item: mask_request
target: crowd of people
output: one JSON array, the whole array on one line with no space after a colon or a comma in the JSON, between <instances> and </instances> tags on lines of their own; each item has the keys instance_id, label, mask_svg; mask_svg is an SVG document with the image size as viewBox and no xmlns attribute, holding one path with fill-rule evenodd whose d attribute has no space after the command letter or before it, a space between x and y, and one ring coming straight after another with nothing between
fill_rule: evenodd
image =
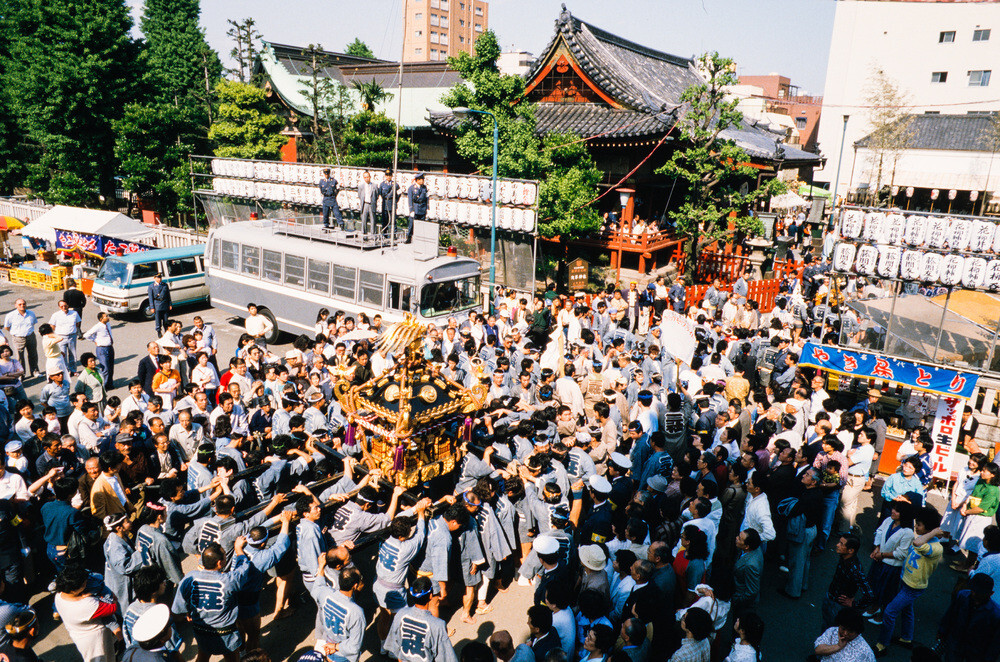
<instances>
[{"instance_id":1,"label":"crowd of people","mask_svg":"<svg viewBox=\"0 0 1000 662\"><path fill-rule=\"evenodd\" d=\"M315 329L278 354L264 342L271 329L250 303L244 333L235 347L222 347L212 327L197 315L188 329L165 308L146 356L127 366L113 357L114 332L106 314L85 331L80 314L87 298L68 292L46 323L20 298L3 322L6 343L0 349L0 438L7 442L0 472L0 656L31 661L38 614L26 605L34 589L53 592L53 611L85 660L179 659L179 650L196 651L197 659L268 660L261 646L262 592L275 578L274 619L290 616L304 592L316 609L315 646L299 659L356 662L365 649L366 625L377 610L369 652L404 662L451 662L458 659L445 618L455 610L467 624L494 617L498 594L529 590L528 641L517 641L500 621L486 642L467 643L459 656L470 661L759 662L764 638L784 636L758 607L764 574L786 601L818 600L823 624L811 653L821 661L873 660L896 647L913 648L913 660L983 661L1000 657L1000 531L994 523L1000 499L1000 471L968 411L963 420L962 446L973 450L941 513L929 501L932 441L924 420L914 426L887 479L875 480L887 428L880 390L858 399L828 388L828 376L797 364L805 340L835 342L841 330L837 312L811 303L824 285L825 263L810 263L800 279L790 280L770 311L749 300L742 275L728 289L716 282L701 301L686 301L684 287L659 279L591 296L497 292L491 312L428 327L422 355L436 373L465 387L486 386L486 400L464 442L452 489L406 492L370 462L334 392L336 383L364 384L393 365L381 317L320 310ZM950 553L959 583L941 622L915 622L914 611L944 555ZM698 344L691 359L681 360L677 339L663 335L661 320L676 313L687 317ZM875 490L873 526L858 524L862 493ZM821 553L838 557L831 577L812 571L811 560ZM127 373L127 395L113 395L116 374ZM45 385L30 399L23 384L32 378ZM77 341L95 345L78 355Z\"/></svg>"}]
</instances>

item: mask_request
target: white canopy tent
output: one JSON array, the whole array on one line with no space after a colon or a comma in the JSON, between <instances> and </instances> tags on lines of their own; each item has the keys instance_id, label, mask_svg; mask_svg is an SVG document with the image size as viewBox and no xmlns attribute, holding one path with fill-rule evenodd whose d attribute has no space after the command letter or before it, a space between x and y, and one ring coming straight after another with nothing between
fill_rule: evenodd
<instances>
[{"instance_id":1,"label":"white canopy tent","mask_svg":"<svg viewBox=\"0 0 1000 662\"><path fill-rule=\"evenodd\" d=\"M56 206L30 223L20 231L22 235L51 243L54 247L56 240L56 230L73 231L81 234L100 235L116 239L140 242L156 235L155 230L148 226L119 212L89 209L64 206Z\"/></svg>"},{"instance_id":2,"label":"white canopy tent","mask_svg":"<svg viewBox=\"0 0 1000 662\"><path fill-rule=\"evenodd\" d=\"M771 198L770 205L772 209L785 209L797 207L808 206L810 203L794 192L788 192Z\"/></svg>"}]
</instances>

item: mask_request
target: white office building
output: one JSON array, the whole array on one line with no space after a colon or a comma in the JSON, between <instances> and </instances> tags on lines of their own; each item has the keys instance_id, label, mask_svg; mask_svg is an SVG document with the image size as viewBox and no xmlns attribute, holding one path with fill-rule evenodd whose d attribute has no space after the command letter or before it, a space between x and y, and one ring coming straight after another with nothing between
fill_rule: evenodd
<instances>
[{"instance_id":1,"label":"white office building","mask_svg":"<svg viewBox=\"0 0 1000 662\"><path fill-rule=\"evenodd\" d=\"M843 138L843 162L840 168L838 194L843 197L850 186L854 144L872 131L866 104L866 89L873 71L879 69L896 82L909 97L910 113L973 114L1000 111L1000 0L839 0L837 4L819 128L819 148L827 160L824 168L815 172L816 182L828 182L833 190ZM844 134L844 115L849 116ZM854 172L854 185L858 184L858 174Z\"/></svg>"}]
</instances>

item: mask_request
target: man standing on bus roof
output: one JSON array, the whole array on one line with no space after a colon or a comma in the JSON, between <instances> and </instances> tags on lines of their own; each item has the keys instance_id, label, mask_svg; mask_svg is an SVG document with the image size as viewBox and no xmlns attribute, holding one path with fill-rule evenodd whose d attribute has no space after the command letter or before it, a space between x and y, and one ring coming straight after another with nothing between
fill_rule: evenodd
<instances>
[{"instance_id":1,"label":"man standing on bus roof","mask_svg":"<svg viewBox=\"0 0 1000 662\"><path fill-rule=\"evenodd\" d=\"M415 220L425 220L428 206L428 198L427 189L424 183L425 177L424 173L420 172L414 177L414 181L409 188L407 192L409 207L410 222L407 232L405 243L410 243L412 239L415 222Z\"/></svg>"},{"instance_id":2,"label":"man standing on bus roof","mask_svg":"<svg viewBox=\"0 0 1000 662\"><path fill-rule=\"evenodd\" d=\"M398 196L398 185L393 180L393 174L391 170L384 171L384 181L378 185L378 194L381 199L381 206L380 219L383 232L390 228L390 214L395 214L395 202Z\"/></svg>"},{"instance_id":3,"label":"man standing on bus roof","mask_svg":"<svg viewBox=\"0 0 1000 662\"><path fill-rule=\"evenodd\" d=\"M149 307L154 311L155 329L157 338L162 337L162 331L166 326L168 314L172 308L172 301L169 286L163 282L163 274L158 272L154 277L153 283L149 285L147 295L148 295Z\"/></svg>"},{"instance_id":4,"label":"man standing on bus roof","mask_svg":"<svg viewBox=\"0 0 1000 662\"><path fill-rule=\"evenodd\" d=\"M378 194L378 186L371 182L371 174L367 171L363 171L363 179L358 185L358 194L361 206L360 219L363 234L375 233L375 211L377 206Z\"/></svg>"},{"instance_id":5,"label":"man standing on bus roof","mask_svg":"<svg viewBox=\"0 0 1000 662\"><path fill-rule=\"evenodd\" d=\"M322 208L323 224L324 228L331 228L329 221L330 212L332 211L338 228L343 228L343 220L339 206L336 198L339 186L337 180L331 176L331 172L329 168L325 168L322 170L324 177L319 183L319 187L323 197L322 204Z\"/></svg>"}]
</instances>

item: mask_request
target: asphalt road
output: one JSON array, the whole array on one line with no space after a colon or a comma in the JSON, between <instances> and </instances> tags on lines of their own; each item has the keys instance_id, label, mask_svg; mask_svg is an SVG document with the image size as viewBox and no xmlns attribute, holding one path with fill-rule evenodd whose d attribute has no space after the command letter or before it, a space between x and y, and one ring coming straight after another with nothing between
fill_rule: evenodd
<instances>
[{"instance_id":1,"label":"asphalt road","mask_svg":"<svg viewBox=\"0 0 1000 662\"><path fill-rule=\"evenodd\" d=\"M803 660L811 652L813 640L821 633L820 606L835 565L836 555L830 550L813 559L810 588L799 601L788 600L776 593L785 581L775 562L769 562L765 567L758 611L767 623L764 639L764 660ZM494 611L478 617L473 625L462 623L459 616L450 618L450 627L456 629L452 641L458 650L471 640L485 641L495 630L508 629L518 644L527 638L526 612L532 601L531 589L514 585L506 592L493 598ZM307 598L297 608L293 616L279 621L264 620L262 644L275 660L295 659L314 642L315 605ZM135 374L136 365L145 352L145 344L155 337L154 324L133 319L118 319L113 326L117 359L116 366L117 396L125 392L124 384ZM34 651L48 662L75 662L81 659L65 630L51 619L52 596L45 590L47 578L32 599L39 615L40 636ZM947 606L958 575L946 567L947 558L932 579L928 592L916 604L917 642L932 644L939 620ZM218 310L202 306L176 309L173 315L189 329L193 315L200 315L215 328L220 343L220 366L227 363L242 330L242 321ZM47 320L56 309L60 294L0 282L0 315L13 309L16 298L23 297L40 320ZM865 532L862 550L866 569L871 548L870 539L876 525L870 494L864 492L859 522ZM189 629L182 625L181 630L187 644L183 652L184 658L194 660L195 653ZM273 612L274 584L265 588L263 595L263 613ZM90 303L84 310L84 330L96 322L97 308ZM372 625L368 633L365 660L379 649ZM42 381L36 377L26 385L30 397L38 396ZM885 660L909 660L908 652L895 647ZM874 645L878 628L870 625L864 635ZM92 351L92 343L80 340L78 352ZM361 600L369 617L374 611L372 600ZM284 336L277 349L288 349L291 338ZM193 558L185 562L186 571L196 566ZM363 571L367 564L358 558Z\"/></svg>"}]
</instances>

